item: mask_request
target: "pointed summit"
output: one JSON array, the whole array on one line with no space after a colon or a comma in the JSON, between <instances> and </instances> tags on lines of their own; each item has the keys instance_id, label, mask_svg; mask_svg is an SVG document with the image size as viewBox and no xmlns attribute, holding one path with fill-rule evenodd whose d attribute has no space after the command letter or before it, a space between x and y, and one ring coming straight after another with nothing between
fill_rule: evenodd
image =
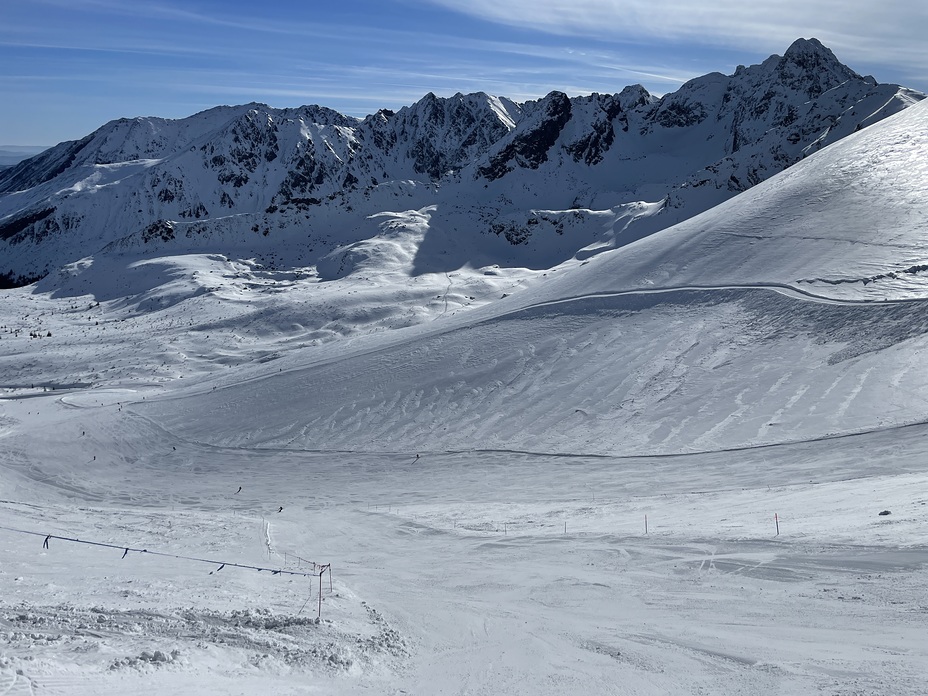
<instances>
[{"instance_id":1,"label":"pointed summit","mask_svg":"<svg viewBox=\"0 0 928 696\"><path fill-rule=\"evenodd\" d=\"M818 39L814 38L807 39L803 38L797 38L785 52L783 57L790 60L797 61L810 57L816 57L827 58L834 62L838 62L832 51L821 43Z\"/></svg>"},{"instance_id":2,"label":"pointed summit","mask_svg":"<svg viewBox=\"0 0 928 696\"><path fill-rule=\"evenodd\" d=\"M812 99L850 79L861 80L861 76L838 60L832 51L815 38L807 39L799 38L789 47L777 64L776 69L780 80L790 88L805 94Z\"/></svg>"},{"instance_id":3,"label":"pointed summit","mask_svg":"<svg viewBox=\"0 0 928 696\"><path fill-rule=\"evenodd\" d=\"M623 110L628 110L639 106L643 106L657 101L657 98L652 96L643 85L637 84L627 86L619 93L618 98Z\"/></svg>"}]
</instances>

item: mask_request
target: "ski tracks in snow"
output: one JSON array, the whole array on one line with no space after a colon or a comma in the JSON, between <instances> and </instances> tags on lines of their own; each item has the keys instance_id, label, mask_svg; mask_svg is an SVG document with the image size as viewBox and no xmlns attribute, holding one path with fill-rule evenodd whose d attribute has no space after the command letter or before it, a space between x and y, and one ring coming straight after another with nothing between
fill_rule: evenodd
<instances>
[{"instance_id":1,"label":"ski tracks in snow","mask_svg":"<svg viewBox=\"0 0 928 696\"><path fill-rule=\"evenodd\" d=\"M744 284L664 286L660 287L631 289L609 292L597 292L558 299L525 306L521 311L573 303L594 299L604 299L629 296L671 294L681 292L706 292L760 290L775 292L791 298L826 304L862 306L905 304L913 302L925 302L923 298L906 298L878 301L864 299L860 300L830 297L809 292L787 284L767 283L746 283Z\"/></svg>"}]
</instances>

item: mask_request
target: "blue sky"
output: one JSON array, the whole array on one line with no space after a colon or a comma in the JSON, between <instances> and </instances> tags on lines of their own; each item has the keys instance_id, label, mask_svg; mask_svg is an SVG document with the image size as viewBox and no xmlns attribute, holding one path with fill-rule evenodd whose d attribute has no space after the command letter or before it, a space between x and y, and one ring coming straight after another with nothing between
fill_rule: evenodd
<instances>
[{"instance_id":1,"label":"blue sky","mask_svg":"<svg viewBox=\"0 0 928 696\"><path fill-rule=\"evenodd\" d=\"M51 144L84 136L112 118L140 116L182 117L216 105L259 101L278 107L317 103L356 116L412 103L430 91L445 97L456 92L484 91L522 101L558 89L572 95L616 91L638 82L657 95L673 90L689 78L716 70L730 74L738 63L756 63L773 53L782 53L796 37L817 37L857 72L928 91L928 3L898 0L880 2L783 0L762 4L730 0L697 3L689 0L357 0L346 2L205 0L0 0L0 145Z\"/></svg>"}]
</instances>

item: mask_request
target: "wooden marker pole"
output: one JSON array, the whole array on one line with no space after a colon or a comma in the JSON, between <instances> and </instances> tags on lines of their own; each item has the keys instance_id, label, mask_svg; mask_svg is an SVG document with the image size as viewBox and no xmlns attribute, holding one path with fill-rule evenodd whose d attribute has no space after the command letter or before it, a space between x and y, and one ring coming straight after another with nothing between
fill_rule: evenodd
<instances>
[{"instance_id":1,"label":"wooden marker pole","mask_svg":"<svg viewBox=\"0 0 928 696\"><path fill-rule=\"evenodd\" d=\"M647 536L648 532L648 518L646 514L644 516L645 533Z\"/></svg>"},{"instance_id":2,"label":"wooden marker pole","mask_svg":"<svg viewBox=\"0 0 928 696\"><path fill-rule=\"evenodd\" d=\"M778 515L779 514L775 513L774 518L775 518L776 532L776 536L778 536L780 532L779 531Z\"/></svg>"}]
</instances>

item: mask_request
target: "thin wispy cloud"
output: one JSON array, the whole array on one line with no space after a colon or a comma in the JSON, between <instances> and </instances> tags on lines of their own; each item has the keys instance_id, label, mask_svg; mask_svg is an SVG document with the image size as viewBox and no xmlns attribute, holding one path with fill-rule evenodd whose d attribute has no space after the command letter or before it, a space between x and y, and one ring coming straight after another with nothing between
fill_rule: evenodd
<instances>
[{"instance_id":1,"label":"thin wispy cloud","mask_svg":"<svg viewBox=\"0 0 928 696\"><path fill-rule=\"evenodd\" d=\"M803 0L779 0L775 3L754 3L741 0L718 0L708 3L685 0L513 0L469 0L466 4L453 0L417 0L421 4L437 5L491 22L521 28L527 27L555 35L610 37L637 40L654 38L741 49L765 48L774 52L800 36L820 38L849 58L861 57L886 63L920 61L922 68L927 54L924 37L928 32L928 3L905 0L885 0L879 3L859 0L820 0L814 3Z\"/></svg>"},{"instance_id":2,"label":"thin wispy cloud","mask_svg":"<svg viewBox=\"0 0 928 696\"><path fill-rule=\"evenodd\" d=\"M185 46L125 44L118 42L108 45L100 42L58 41L39 42L29 41L13 41L0 39L0 46L34 49L44 49L61 51L100 52L160 56L222 55L217 51L195 46Z\"/></svg>"}]
</instances>

